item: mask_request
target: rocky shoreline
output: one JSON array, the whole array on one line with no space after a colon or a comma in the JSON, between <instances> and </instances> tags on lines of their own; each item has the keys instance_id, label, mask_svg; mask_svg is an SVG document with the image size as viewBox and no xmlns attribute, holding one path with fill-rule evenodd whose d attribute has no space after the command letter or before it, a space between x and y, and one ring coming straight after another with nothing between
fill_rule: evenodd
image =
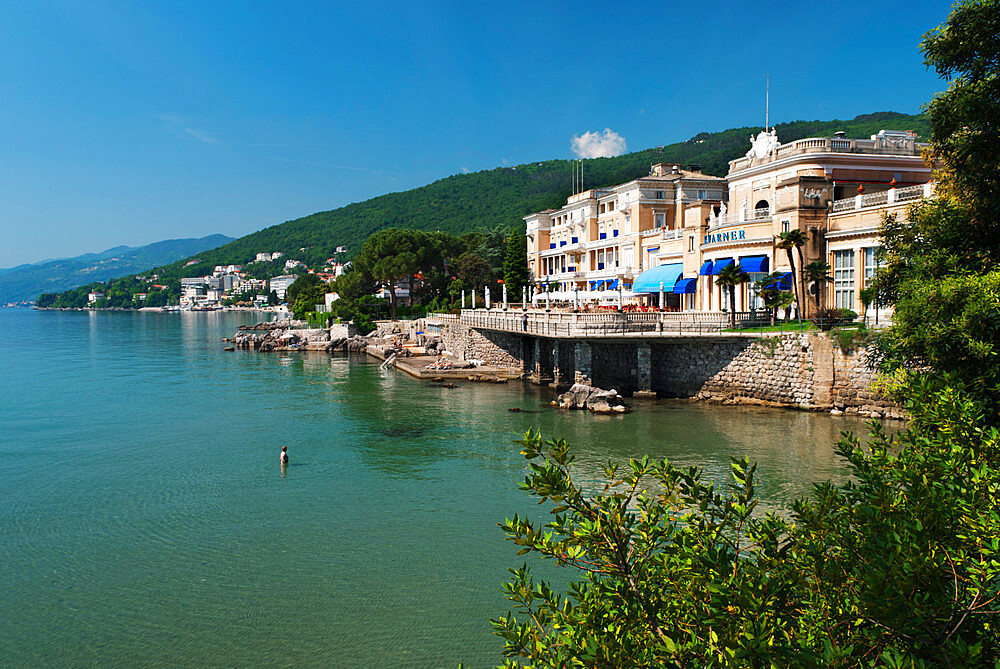
<instances>
[{"instance_id":1,"label":"rocky shoreline","mask_svg":"<svg viewBox=\"0 0 1000 669\"><path fill-rule=\"evenodd\" d=\"M318 328L309 328L307 322L289 319L278 320L258 323L250 326L240 326L239 331L234 337L224 340L235 348L264 352L304 350L313 351L343 351L360 352L365 350L370 342L366 337L356 335L349 326L334 326L328 329Z\"/></svg>"}]
</instances>

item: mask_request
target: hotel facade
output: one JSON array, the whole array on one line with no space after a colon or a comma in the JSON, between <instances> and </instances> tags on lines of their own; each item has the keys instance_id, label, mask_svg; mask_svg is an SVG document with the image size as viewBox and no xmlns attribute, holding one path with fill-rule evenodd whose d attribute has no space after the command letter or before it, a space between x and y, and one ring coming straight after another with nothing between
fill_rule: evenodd
<instances>
[{"instance_id":1,"label":"hotel facade","mask_svg":"<svg viewBox=\"0 0 1000 669\"><path fill-rule=\"evenodd\" d=\"M866 139L851 139L840 133L828 138L808 138L781 145L773 129L759 132L745 155L730 162L726 179L703 174L699 167L665 163L652 166L650 175L610 188L589 190L573 195L562 209L542 211L525 217L529 272L537 290L535 298L586 304L652 304L669 310L715 312L729 309L728 294L714 282L723 267L737 262L754 282L774 271L783 272L783 287L792 288L786 251L775 246L781 233L799 229L808 241L801 249L804 265L819 259L830 264L833 281L820 290L820 304L864 311L858 294L875 273L879 225L886 212L905 217L909 204L932 193L931 170L921 157L921 145L910 132L884 130ZM737 312L764 307L751 282L735 288ZM808 307L817 304L806 286Z\"/></svg>"}]
</instances>

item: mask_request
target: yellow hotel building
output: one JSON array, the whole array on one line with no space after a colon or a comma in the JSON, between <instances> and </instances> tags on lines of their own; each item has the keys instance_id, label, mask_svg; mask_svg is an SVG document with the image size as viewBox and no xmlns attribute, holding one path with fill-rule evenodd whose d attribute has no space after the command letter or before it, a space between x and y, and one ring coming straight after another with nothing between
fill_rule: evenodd
<instances>
[{"instance_id":1,"label":"yellow hotel building","mask_svg":"<svg viewBox=\"0 0 1000 669\"><path fill-rule=\"evenodd\" d=\"M790 272L785 250L775 248L776 238L783 232L801 228L809 241L802 249L804 265L816 259L828 262L834 279L820 296L821 305L848 308L863 313L858 294L875 271L878 225L886 211L905 216L907 205L932 193L931 170L921 158L922 145L908 131L883 131L866 139L852 139L838 132L834 137L808 138L781 145L774 130L759 132L745 155L730 162L726 179L705 175L695 165L655 164L649 176L610 188L589 190L572 196L562 209L539 212L526 217L529 268L533 282L550 300L611 305L621 302L660 305L669 310L718 312L728 308L728 297L714 281L723 266L738 262L754 281L773 271ZM750 283L737 288L736 309L740 312L763 306Z\"/></svg>"}]
</instances>

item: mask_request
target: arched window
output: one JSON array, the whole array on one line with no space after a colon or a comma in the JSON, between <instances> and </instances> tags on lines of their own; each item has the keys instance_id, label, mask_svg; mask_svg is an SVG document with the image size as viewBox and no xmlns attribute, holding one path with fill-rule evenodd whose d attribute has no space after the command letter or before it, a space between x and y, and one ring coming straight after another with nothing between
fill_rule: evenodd
<instances>
[{"instance_id":1,"label":"arched window","mask_svg":"<svg viewBox=\"0 0 1000 669\"><path fill-rule=\"evenodd\" d=\"M762 199L756 203L755 208L756 210L765 209L769 209L770 207L768 201Z\"/></svg>"}]
</instances>

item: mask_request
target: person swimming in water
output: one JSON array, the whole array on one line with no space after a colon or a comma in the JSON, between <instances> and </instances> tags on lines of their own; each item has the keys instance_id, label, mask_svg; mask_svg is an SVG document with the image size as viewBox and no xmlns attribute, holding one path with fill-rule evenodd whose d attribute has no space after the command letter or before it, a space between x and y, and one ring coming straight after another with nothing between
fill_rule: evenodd
<instances>
[{"instance_id":1,"label":"person swimming in water","mask_svg":"<svg viewBox=\"0 0 1000 669\"><path fill-rule=\"evenodd\" d=\"M279 458L280 464L283 469L288 463L287 446L283 446Z\"/></svg>"}]
</instances>

